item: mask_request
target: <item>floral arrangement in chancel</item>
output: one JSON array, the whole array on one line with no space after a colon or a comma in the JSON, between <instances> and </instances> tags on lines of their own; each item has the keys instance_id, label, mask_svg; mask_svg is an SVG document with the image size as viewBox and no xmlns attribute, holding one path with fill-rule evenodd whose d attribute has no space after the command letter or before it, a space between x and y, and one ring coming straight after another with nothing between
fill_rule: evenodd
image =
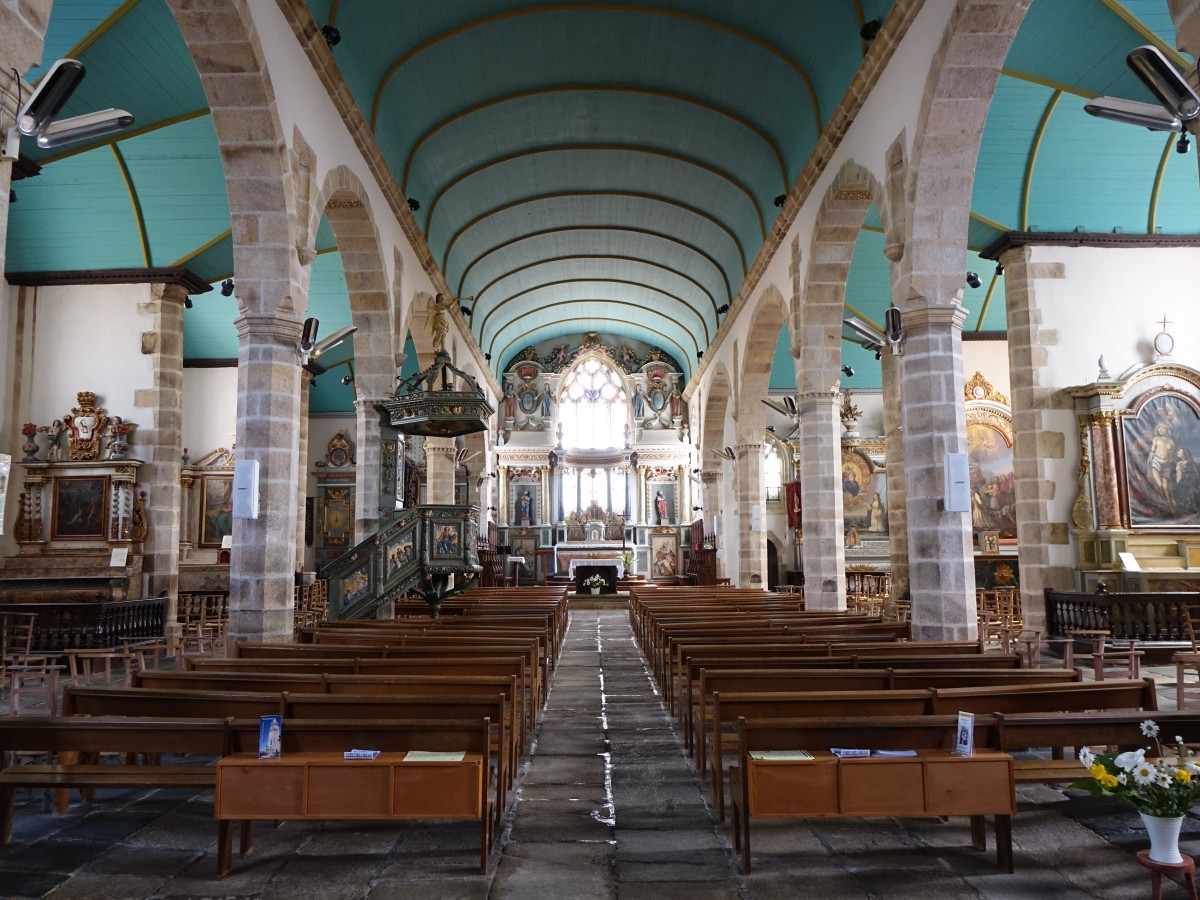
<instances>
[{"instance_id":1,"label":"floral arrangement in chancel","mask_svg":"<svg viewBox=\"0 0 1200 900\"><path fill-rule=\"evenodd\" d=\"M582 582L582 586L593 590L603 589L606 585L606 581L604 577L598 574L595 574L590 576Z\"/></svg>"},{"instance_id":2,"label":"floral arrangement in chancel","mask_svg":"<svg viewBox=\"0 0 1200 900\"><path fill-rule=\"evenodd\" d=\"M1195 757L1191 756L1181 737L1176 737L1175 757L1164 754L1157 724L1150 719L1141 724L1141 734L1154 740L1156 746L1121 752L1095 753L1086 747L1080 750L1079 759L1089 769L1090 778L1074 783L1070 787L1085 790L1094 795L1113 796L1127 800L1138 812L1157 817L1185 816L1200 793L1200 770ZM1147 750L1155 749L1154 757L1148 759Z\"/></svg>"}]
</instances>

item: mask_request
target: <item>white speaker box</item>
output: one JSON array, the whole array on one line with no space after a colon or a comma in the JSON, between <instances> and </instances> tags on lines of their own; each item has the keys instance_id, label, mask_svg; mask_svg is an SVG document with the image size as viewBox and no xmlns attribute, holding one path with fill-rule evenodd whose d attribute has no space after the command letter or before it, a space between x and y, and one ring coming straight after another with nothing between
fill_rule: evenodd
<instances>
[{"instance_id":1,"label":"white speaker box","mask_svg":"<svg viewBox=\"0 0 1200 900\"><path fill-rule=\"evenodd\" d=\"M944 462L944 510L948 512L969 512L971 508L970 502L969 466L967 453L951 453L946 455Z\"/></svg>"},{"instance_id":2,"label":"white speaker box","mask_svg":"<svg viewBox=\"0 0 1200 900\"><path fill-rule=\"evenodd\" d=\"M234 469L232 517L247 519L257 519L259 506L259 464L257 460L236 460Z\"/></svg>"}]
</instances>

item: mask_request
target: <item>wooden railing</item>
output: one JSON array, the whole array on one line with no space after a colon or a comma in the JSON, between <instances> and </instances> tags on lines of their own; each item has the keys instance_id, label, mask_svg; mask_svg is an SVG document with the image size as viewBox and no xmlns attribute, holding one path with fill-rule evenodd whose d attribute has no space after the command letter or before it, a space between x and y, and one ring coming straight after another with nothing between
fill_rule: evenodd
<instances>
[{"instance_id":1,"label":"wooden railing","mask_svg":"<svg viewBox=\"0 0 1200 900\"><path fill-rule=\"evenodd\" d=\"M69 649L110 648L128 642L158 639L163 637L167 599L161 597L138 600L85 602L81 603L54 603L2 604L5 612L37 613L32 650L49 653Z\"/></svg>"},{"instance_id":2,"label":"wooden railing","mask_svg":"<svg viewBox=\"0 0 1200 900\"><path fill-rule=\"evenodd\" d=\"M1067 630L1082 629L1102 629L1110 631L1112 638L1120 640L1190 641L1186 623L1188 606L1200 605L1200 592L1097 593L1063 592L1045 589L1045 605L1047 630L1050 635L1064 635Z\"/></svg>"}]
</instances>

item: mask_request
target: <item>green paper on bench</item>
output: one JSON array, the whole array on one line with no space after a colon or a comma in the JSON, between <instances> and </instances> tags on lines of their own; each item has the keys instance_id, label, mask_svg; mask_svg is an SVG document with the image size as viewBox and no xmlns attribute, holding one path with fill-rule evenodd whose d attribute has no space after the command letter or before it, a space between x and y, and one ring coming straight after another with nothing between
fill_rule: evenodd
<instances>
[{"instance_id":1,"label":"green paper on bench","mask_svg":"<svg viewBox=\"0 0 1200 900\"><path fill-rule=\"evenodd\" d=\"M757 760L795 761L798 760L810 760L814 758L811 753L805 750L761 750L757 751L750 751L750 757Z\"/></svg>"},{"instance_id":2,"label":"green paper on bench","mask_svg":"<svg viewBox=\"0 0 1200 900\"><path fill-rule=\"evenodd\" d=\"M461 762L465 757L465 752L441 751L423 751L411 750L406 752L403 762Z\"/></svg>"}]
</instances>

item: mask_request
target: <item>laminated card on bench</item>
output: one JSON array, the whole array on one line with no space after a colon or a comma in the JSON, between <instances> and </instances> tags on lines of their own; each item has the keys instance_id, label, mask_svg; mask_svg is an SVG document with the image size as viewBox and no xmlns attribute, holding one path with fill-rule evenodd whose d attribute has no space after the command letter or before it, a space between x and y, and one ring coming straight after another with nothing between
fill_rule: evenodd
<instances>
[{"instance_id":1,"label":"laminated card on bench","mask_svg":"<svg viewBox=\"0 0 1200 900\"><path fill-rule=\"evenodd\" d=\"M771 761L794 761L811 760L814 758L812 754L805 750L758 750L749 752L750 757L756 760Z\"/></svg>"},{"instance_id":2,"label":"laminated card on bench","mask_svg":"<svg viewBox=\"0 0 1200 900\"><path fill-rule=\"evenodd\" d=\"M403 762L460 762L464 760L465 756L465 752L425 751L411 750L406 752Z\"/></svg>"}]
</instances>

